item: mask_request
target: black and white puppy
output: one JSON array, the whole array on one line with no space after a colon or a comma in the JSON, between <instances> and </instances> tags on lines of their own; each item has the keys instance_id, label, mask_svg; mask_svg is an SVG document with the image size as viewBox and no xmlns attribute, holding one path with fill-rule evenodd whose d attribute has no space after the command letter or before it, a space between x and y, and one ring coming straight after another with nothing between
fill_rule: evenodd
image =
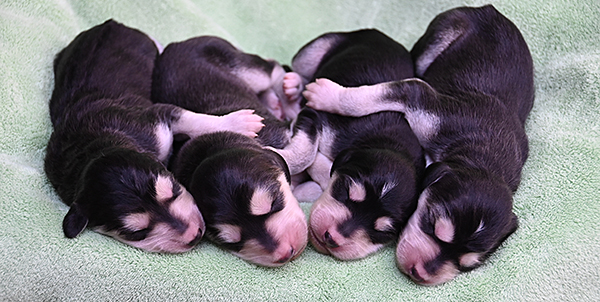
<instances>
[{"instance_id":1,"label":"black and white puppy","mask_svg":"<svg viewBox=\"0 0 600 302\"><path fill-rule=\"evenodd\" d=\"M306 169L310 175L325 191L315 202L311 210L309 225L309 240L318 251L345 260L365 257L398 238L400 232L416 208L420 182L425 166L422 148L401 112L382 112L359 118L347 117L306 108L300 112L294 127L294 135L289 146L277 151L285 158L294 174ZM294 57L292 65L294 71L306 82L319 78L327 78L349 86L368 85L413 77L413 64L410 54L403 46L379 31L369 29L350 32L327 33L308 43Z\"/></svg>"},{"instance_id":2,"label":"black and white puppy","mask_svg":"<svg viewBox=\"0 0 600 302\"><path fill-rule=\"evenodd\" d=\"M78 35L56 58L54 64L55 86L49 105L50 115L54 130L48 143L45 161L45 172L60 197L70 208L63 221L63 230L67 238L74 238L88 226L99 232L113 237L125 243L145 250L157 252L184 252L196 246L206 229L203 219L191 195L174 178L163 164L169 156L174 133L194 137L208 132L227 129L237 129L252 137L262 126L259 117L246 111L223 117L201 115L167 104L154 105L150 100L151 80L154 62L158 52L154 42L141 32L110 20Z\"/></svg>"},{"instance_id":3,"label":"black and white puppy","mask_svg":"<svg viewBox=\"0 0 600 302\"><path fill-rule=\"evenodd\" d=\"M154 101L174 104L193 111L212 114L223 114L243 108L252 108L263 118L264 126L255 140L233 133L223 132L206 135L187 141L175 157L171 168L177 178L190 190L205 218L208 238L241 258L253 263L265 266L281 266L298 256L304 249L307 243L307 225L305 216L291 190L289 172L284 160L276 153L262 146L282 147L288 143L290 134L288 125L271 114L258 97L273 86L282 86L283 69L275 61L267 61L257 56L244 53L220 37L204 36L168 45L157 60L153 80L152 96Z\"/></svg>"},{"instance_id":4,"label":"black and white puppy","mask_svg":"<svg viewBox=\"0 0 600 302\"><path fill-rule=\"evenodd\" d=\"M422 192L415 212L401 236L397 249L398 267L418 284L435 285L452 279L460 272L475 269L518 227L517 217L512 211L512 196L520 183L521 171L528 154L528 143L523 125L533 105L534 95L532 57L518 28L491 5L479 8L462 7L445 12L437 16L411 51L415 63L416 75L422 79L411 79L355 88L346 88L324 79L308 86L304 95L308 100L308 106L345 115L360 116L384 110L393 110L404 112L408 121L423 146L431 163L427 168Z\"/></svg>"}]
</instances>

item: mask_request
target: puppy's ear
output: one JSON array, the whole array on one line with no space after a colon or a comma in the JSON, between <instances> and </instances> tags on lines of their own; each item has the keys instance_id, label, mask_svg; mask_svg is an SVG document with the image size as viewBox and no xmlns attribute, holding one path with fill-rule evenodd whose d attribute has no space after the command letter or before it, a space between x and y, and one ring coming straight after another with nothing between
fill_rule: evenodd
<instances>
[{"instance_id":1,"label":"puppy's ear","mask_svg":"<svg viewBox=\"0 0 600 302\"><path fill-rule=\"evenodd\" d=\"M508 224L506 228L507 231L506 236L501 240L503 241L517 230L518 228L519 223L518 222L518 218L515 213L511 213L511 218L509 222L509 226Z\"/></svg>"},{"instance_id":2,"label":"puppy's ear","mask_svg":"<svg viewBox=\"0 0 600 302\"><path fill-rule=\"evenodd\" d=\"M266 152L270 154L275 164L280 167L284 172L288 183L291 183L291 176L289 168L284 158L278 153L274 151L269 148L263 148L264 152Z\"/></svg>"},{"instance_id":3,"label":"puppy's ear","mask_svg":"<svg viewBox=\"0 0 600 302\"><path fill-rule=\"evenodd\" d=\"M80 208L77 203L73 203L70 208L63 221L63 232L67 238L74 238L80 234L86 227L88 223L88 218L82 212Z\"/></svg>"},{"instance_id":4,"label":"puppy's ear","mask_svg":"<svg viewBox=\"0 0 600 302\"><path fill-rule=\"evenodd\" d=\"M444 163L436 162L431 164L426 168L425 172L425 176L422 182L421 190L423 190L431 185L436 182L444 176L452 172L451 171L450 167Z\"/></svg>"},{"instance_id":5,"label":"puppy's ear","mask_svg":"<svg viewBox=\"0 0 600 302\"><path fill-rule=\"evenodd\" d=\"M343 165L349 161L352 155L354 150L350 149L345 149L339 153L335 158L332 165L330 172L330 178L333 174L335 170L336 171L339 167Z\"/></svg>"}]
</instances>

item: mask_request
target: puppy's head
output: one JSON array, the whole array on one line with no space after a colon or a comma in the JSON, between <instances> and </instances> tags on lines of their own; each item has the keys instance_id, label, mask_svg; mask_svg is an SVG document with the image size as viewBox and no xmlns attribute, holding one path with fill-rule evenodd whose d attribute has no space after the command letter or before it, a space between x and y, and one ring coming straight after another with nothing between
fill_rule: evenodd
<instances>
[{"instance_id":1,"label":"puppy's head","mask_svg":"<svg viewBox=\"0 0 600 302\"><path fill-rule=\"evenodd\" d=\"M396 239L412 213L416 209L418 178L413 163L400 154L386 150L368 149L341 152L335 160L332 169L332 176L328 188L313 205L310 216L310 241L319 252L332 255L337 258L345 260L362 258L376 251L386 244Z\"/></svg>"},{"instance_id":2,"label":"puppy's head","mask_svg":"<svg viewBox=\"0 0 600 302\"><path fill-rule=\"evenodd\" d=\"M425 180L425 189L419 198L417 209L410 219L400 238L397 249L397 263L401 271L408 275L416 282L423 285L436 285L453 279L459 272L472 270L477 267L511 234L517 229L517 217L512 212L512 197L510 189L502 182L485 174L471 171L458 171L442 163L434 163L427 168Z\"/></svg>"},{"instance_id":3,"label":"puppy's head","mask_svg":"<svg viewBox=\"0 0 600 302\"><path fill-rule=\"evenodd\" d=\"M129 150L115 149L94 160L87 166L75 200L63 221L63 229L67 238L74 238L88 226L96 231L113 237L129 245L153 252L166 252L177 253L189 250L199 242L205 230L204 221L191 195L173 177L163 166L150 156Z\"/></svg>"},{"instance_id":4,"label":"puppy's head","mask_svg":"<svg viewBox=\"0 0 600 302\"><path fill-rule=\"evenodd\" d=\"M190 182L189 188L206 218L207 226L207 235L216 243L245 260L263 266L274 267L283 265L296 258L304 249L307 243L307 229L306 218L291 191L289 181L289 174L282 158L273 151L260 149L233 148L208 157L196 168Z\"/></svg>"}]
</instances>

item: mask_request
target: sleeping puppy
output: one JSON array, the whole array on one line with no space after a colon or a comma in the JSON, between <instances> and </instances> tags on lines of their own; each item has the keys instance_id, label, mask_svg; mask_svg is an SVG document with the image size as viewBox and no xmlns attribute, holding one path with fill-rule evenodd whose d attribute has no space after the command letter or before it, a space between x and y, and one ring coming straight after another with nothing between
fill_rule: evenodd
<instances>
[{"instance_id":1,"label":"sleeping puppy","mask_svg":"<svg viewBox=\"0 0 600 302\"><path fill-rule=\"evenodd\" d=\"M314 204L311 210L309 225L309 240L318 251L345 260L362 258L378 250L386 244L396 240L417 205L418 189L425 165L422 148L401 112L382 112L359 118L347 117L306 108L301 111L294 126L294 135L289 146L277 151L285 158L294 174L306 169L310 175L325 191ZM409 52L401 45L377 30L361 30L352 32L327 33L310 42L299 51L291 64L304 83L317 78L327 78L342 83L346 86L359 86L404 79L413 76L413 64Z\"/></svg>"},{"instance_id":2,"label":"sleeping puppy","mask_svg":"<svg viewBox=\"0 0 600 302\"><path fill-rule=\"evenodd\" d=\"M217 244L249 262L270 267L283 265L295 258L303 251L307 243L307 229L306 218L290 188L290 175L286 165L280 155L262 146L282 147L289 142L289 127L270 113L261 103L257 93L275 85L272 80L273 70L281 67L272 61L266 61L257 56L243 53L225 40L210 36L203 36L168 45L157 60L153 78L152 97L154 101L171 103L193 111L212 114L223 114L243 108L253 108L263 119L264 126L255 140L234 133L222 132L202 136L186 142L174 158L171 168L174 174L191 192L204 216L207 226L207 236Z\"/></svg>"},{"instance_id":3,"label":"sleeping puppy","mask_svg":"<svg viewBox=\"0 0 600 302\"><path fill-rule=\"evenodd\" d=\"M143 33L110 20L79 34L64 50L58 54L54 62L55 86L49 105L50 115L54 130L48 143L45 161L45 172L60 197L70 208L63 221L63 230L67 238L74 238L88 226L99 232L113 237L127 244L152 252L184 252L196 246L206 229L203 219L191 195L174 178L163 164L169 156L174 133L195 137L204 133L234 128L252 137L262 126L259 117L246 111L222 117L197 114L172 105L154 105L150 100L151 77L157 50L153 42Z\"/></svg>"},{"instance_id":4,"label":"sleeping puppy","mask_svg":"<svg viewBox=\"0 0 600 302\"><path fill-rule=\"evenodd\" d=\"M533 105L534 95L532 59L527 46L517 27L490 5L478 8L461 7L442 13L433 20L423 37L416 43L411 52L419 79L411 79L355 88L346 88L324 79L307 86L308 106L345 115L360 116L384 110L403 111L432 163L427 168L423 185L424 190L419 198L417 209L400 238L397 250L398 267L416 282L425 285L436 285L452 279L460 272L475 269L517 228L517 217L512 211L512 195L520 184L521 171L528 154L528 143L524 128L524 122Z\"/></svg>"}]
</instances>

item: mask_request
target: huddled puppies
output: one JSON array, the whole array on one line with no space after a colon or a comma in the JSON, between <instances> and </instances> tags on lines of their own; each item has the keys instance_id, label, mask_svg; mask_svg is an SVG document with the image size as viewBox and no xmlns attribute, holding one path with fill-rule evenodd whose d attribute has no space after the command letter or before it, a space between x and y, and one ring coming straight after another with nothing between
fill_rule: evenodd
<instances>
[{"instance_id":1,"label":"huddled puppies","mask_svg":"<svg viewBox=\"0 0 600 302\"><path fill-rule=\"evenodd\" d=\"M301 48L291 62L291 72L275 61L244 52L219 37L201 36L169 45L163 50L146 34L110 20L81 33L54 59L55 86L49 105L53 131L47 149L44 170L59 196L70 208L63 221L64 236L74 238L87 227L147 251L176 253L191 250L204 235L216 244L247 261L263 266L278 267L298 257L309 241L317 251L344 260L363 258L394 242L398 268L418 284L437 285L453 279L457 274L479 267L519 226L511 205L529 149L524 124L534 101L533 66L528 47L516 26L492 6L455 8L438 15L410 51L386 35L373 29L323 34ZM307 219L296 197L309 187L316 197Z\"/></svg>"}]
</instances>

